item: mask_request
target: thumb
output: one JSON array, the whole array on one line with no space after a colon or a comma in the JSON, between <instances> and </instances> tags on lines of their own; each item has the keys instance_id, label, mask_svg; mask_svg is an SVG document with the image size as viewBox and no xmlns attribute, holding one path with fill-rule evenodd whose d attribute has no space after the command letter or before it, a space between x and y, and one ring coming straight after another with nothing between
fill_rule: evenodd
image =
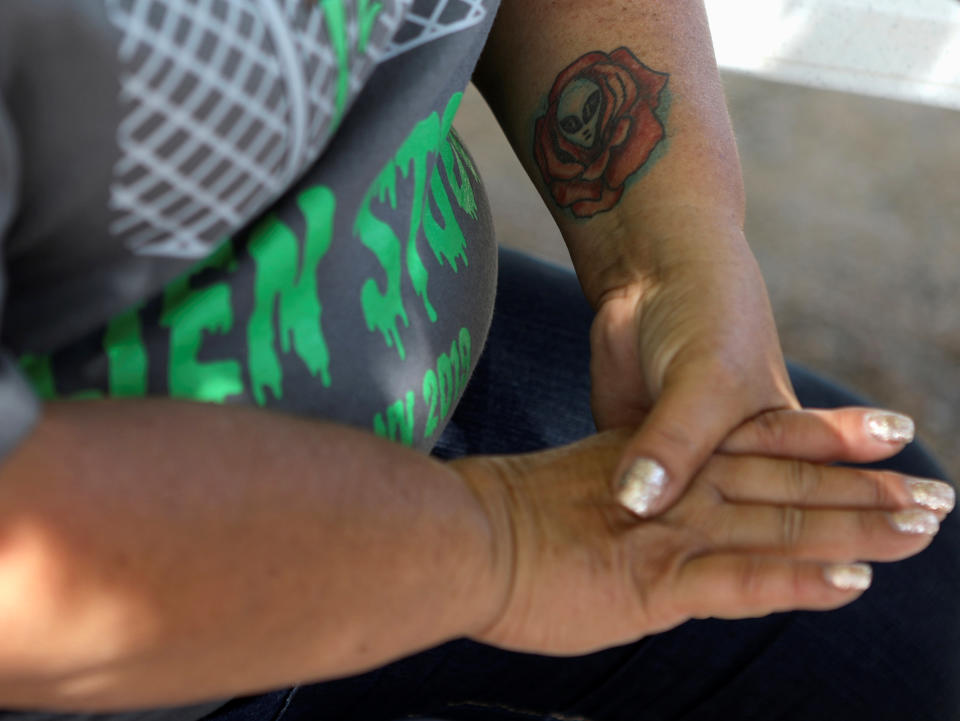
<instances>
[{"instance_id":1,"label":"thumb","mask_svg":"<svg viewBox=\"0 0 960 721\"><path fill-rule=\"evenodd\" d=\"M743 394L722 391L701 376L700 380L666 386L647 417L624 449L615 476L616 495L620 503L638 516L646 517L658 514L680 497L691 480L729 434L744 421Z\"/></svg>"}]
</instances>

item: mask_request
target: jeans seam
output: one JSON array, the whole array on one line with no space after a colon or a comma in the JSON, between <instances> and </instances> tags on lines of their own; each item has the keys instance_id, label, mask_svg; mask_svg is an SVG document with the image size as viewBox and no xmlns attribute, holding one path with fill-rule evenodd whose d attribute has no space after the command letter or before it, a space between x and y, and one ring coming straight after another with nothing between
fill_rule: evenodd
<instances>
[{"instance_id":1,"label":"jeans seam","mask_svg":"<svg viewBox=\"0 0 960 721\"><path fill-rule=\"evenodd\" d=\"M293 686L290 690L280 708L276 713L271 721L280 721L280 720L289 708L293 699L300 687L301 686Z\"/></svg>"},{"instance_id":2,"label":"jeans seam","mask_svg":"<svg viewBox=\"0 0 960 721\"><path fill-rule=\"evenodd\" d=\"M587 717L576 714L567 714L560 712L540 712L529 709L517 708L501 703L474 701L459 701L446 704L446 709L452 711L458 708L466 710L491 710L511 713L515 718L533 721L590 721Z\"/></svg>"}]
</instances>

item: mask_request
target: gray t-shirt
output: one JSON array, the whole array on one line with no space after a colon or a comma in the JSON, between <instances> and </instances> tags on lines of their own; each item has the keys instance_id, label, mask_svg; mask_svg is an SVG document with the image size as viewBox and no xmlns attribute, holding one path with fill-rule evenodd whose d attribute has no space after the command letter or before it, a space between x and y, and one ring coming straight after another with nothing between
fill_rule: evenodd
<instances>
[{"instance_id":1,"label":"gray t-shirt","mask_svg":"<svg viewBox=\"0 0 960 721\"><path fill-rule=\"evenodd\" d=\"M24 377L40 398L166 396L214 402L241 402L358 425L424 450L431 447L455 405L486 338L495 287L496 257L489 214L474 164L450 126L496 10L493 0L96 0L5 0L0 6L0 216L6 281L2 321L0 454L8 451L29 428L35 411Z\"/></svg>"},{"instance_id":2,"label":"gray t-shirt","mask_svg":"<svg viewBox=\"0 0 960 721\"><path fill-rule=\"evenodd\" d=\"M455 407L486 339L496 282L496 252L489 212L474 164L452 129L453 116L494 19L496 0L4 0L0 4L0 241L3 255L0 328L0 459L30 431L41 399L162 396L220 403L244 403L356 425L424 450L431 447ZM185 721L210 709L206 706L170 716Z\"/></svg>"}]
</instances>

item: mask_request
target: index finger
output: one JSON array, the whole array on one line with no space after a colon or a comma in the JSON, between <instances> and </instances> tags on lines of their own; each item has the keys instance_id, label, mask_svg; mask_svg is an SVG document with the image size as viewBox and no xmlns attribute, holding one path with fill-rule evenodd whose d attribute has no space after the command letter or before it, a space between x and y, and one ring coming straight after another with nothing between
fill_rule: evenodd
<instances>
[{"instance_id":1,"label":"index finger","mask_svg":"<svg viewBox=\"0 0 960 721\"><path fill-rule=\"evenodd\" d=\"M750 454L789 458L820 463L844 462L859 463L875 462L895 455L914 439L915 425L910 417L896 412L871 408L850 407L839 409L780 410L763 413L741 425L722 444L721 451L731 454Z\"/></svg>"}]
</instances>

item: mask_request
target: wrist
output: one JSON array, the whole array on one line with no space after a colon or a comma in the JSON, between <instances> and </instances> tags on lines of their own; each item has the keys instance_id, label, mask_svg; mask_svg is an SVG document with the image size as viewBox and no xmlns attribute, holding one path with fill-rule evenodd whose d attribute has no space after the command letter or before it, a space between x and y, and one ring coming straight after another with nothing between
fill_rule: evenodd
<instances>
[{"instance_id":1,"label":"wrist","mask_svg":"<svg viewBox=\"0 0 960 721\"><path fill-rule=\"evenodd\" d=\"M611 297L621 297L626 293L647 296L679 273L687 273L700 266L717 270L727 264L740 264L753 258L744 234L741 218L737 212L713 207L698 207L680 204L637 210L618 209L599 224L565 229L564 237L586 297L594 309L598 309Z\"/></svg>"},{"instance_id":2,"label":"wrist","mask_svg":"<svg viewBox=\"0 0 960 721\"><path fill-rule=\"evenodd\" d=\"M475 596L476 610L471 619L471 627L465 630L464 636L479 637L502 616L515 582L516 564L516 530L508 507L505 478L506 471L498 458L486 456L473 456L454 460L447 464L471 493L487 525L485 553L480 562L478 577L483 579Z\"/></svg>"}]
</instances>

